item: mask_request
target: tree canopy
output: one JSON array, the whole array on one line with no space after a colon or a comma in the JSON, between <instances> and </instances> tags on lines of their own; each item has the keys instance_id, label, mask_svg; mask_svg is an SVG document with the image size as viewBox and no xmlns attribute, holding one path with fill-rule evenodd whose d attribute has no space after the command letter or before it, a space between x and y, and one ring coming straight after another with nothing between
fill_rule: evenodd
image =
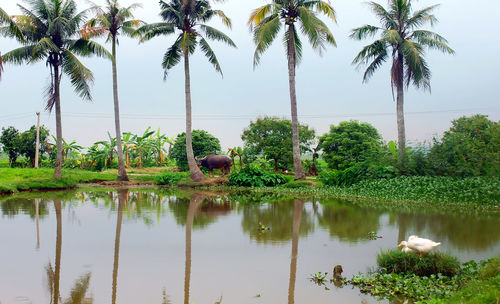
<instances>
[{"instance_id":1,"label":"tree canopy","mask_svg":"<svg viewBox=\"0 0 500 304\"><path fill-rule=\"evenodd\" d=\"M286 170L290 169L293 165L292 138L292 121L273 117L258 118L255 122L251 122L248 128L243 131L242 137L246 151L246 157L256 156L261 155L274 161L274 169L277 170L281 169ZM309 151L312 144L315 138L315 131L311 129L306 125L299 125L299 140L302 153Z\"/></svg>"},{"instance_id":2,"label":"tree canopy","mask_svg":"<svg viewBox=\"0 0 500 304\"><path fill-rule=\"evenodd\" d=\"M337 126L331 125L329 133L324 134L320 139L320 146L323 153L323 157L330 169L341 170L345 169L374 158L382 152L382 139L377 129L368 123L361 123L357 121L343 121Z\"/></svg>"},{"instance_id":3,"label":"tree canopy","mask_svg":"<svg viewBox=\"0 0 500 304\"><path fill-rule=\"evenodd\" d=\"M192 140L194 156L197 157L203 157L209 154L216 154L220 152L221 148L219 140L215 137L207 132L203 130L193 130L192 133L193 140ZM171 154L171 158L175 160L178 168L184 171L189 170L187 159L186 150L186 133L184 132L178 135L173 146Z\"/></svg>"}]
</instances>

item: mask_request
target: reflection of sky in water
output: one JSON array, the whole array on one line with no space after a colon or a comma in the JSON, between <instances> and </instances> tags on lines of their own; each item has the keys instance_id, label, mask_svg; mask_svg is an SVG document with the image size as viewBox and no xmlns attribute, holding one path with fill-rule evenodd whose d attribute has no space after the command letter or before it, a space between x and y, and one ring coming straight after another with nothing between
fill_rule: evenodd
<instances>
[{"instance_id":1,"label":"reflection of sky in water","mask_svg":"<svg viewBox=\"0 0 500 304\"><path fill-rule=\"evenodd\" d=\"M413 234L443 242L439 250L458 256L462 260L490 258L500 251L499 216L476 216L469 218L451 213L426 215L420 214L391 213L329 200L323 204L306 202L300 215L297 268L294 297L296 303L372 303L377 301L347 287L340 290L332 285L328 291L309 282L308 276L319 271L331 273L334 265L341 264L347 277L375 266L377 252L396 247L398 240ZM213 303L223 296L223 303L285 303L288 298L293 225L297 223L296 201L290 200L260 205L250 204L242 198L226 198L207 198L194 214L191 244L191 258L190 303ZM162 293L164 289L172 303L184 303L184 295L186 227L190 198L162 196L149 193L130 193L124 207L120 241L117 295L117 303L162 303ZM91 271L88 295L94 296L94 303L111 303L113 262L118 203L117 194L97 193L84 195L72 193L63 202L60 294L66 300L78 277ZM27 299L35 303L45 303L49 298L45 269L48 263L54 264L56 249L56 220L53 201L43 199L40 204L40 248L36 250L36 226L33 200L1 202L0 237L3 246L0 252L0 300L2 304L19 303ZM384 237L375 241L368 240L367 235L371 230ZM259 223L269 226L271 230L263 233L258 230Z\"/></svg>"}]
</instances>

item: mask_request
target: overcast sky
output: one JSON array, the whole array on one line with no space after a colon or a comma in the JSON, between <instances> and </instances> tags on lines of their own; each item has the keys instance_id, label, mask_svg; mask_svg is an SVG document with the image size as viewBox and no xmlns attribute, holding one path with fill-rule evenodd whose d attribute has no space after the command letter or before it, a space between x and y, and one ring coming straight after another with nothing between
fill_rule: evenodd
<instances>
[{"instance_id":1,"label":"overcast sky","mask_svg":"<svg viewBox=\"0 0 500 304\"><path fill-rule=\"evenodd\" d=\"M414 9L441 3L435 13L440 22L432 29L447 38L456 55L447 55L434 51L428 52L427 58L432 71L432 94L411 89L406 94L406 130L408 141L421 141L428 140L449 128L452 119L481 112L497 122L500 118L500 83L498 73L500 69L500 37L495 21L500 10L500 0L459 1L455 0L414 1ZM262 0L230 0L213 6L223 10L233 21L233 30L225 29L217 22L212 23L228 34L237 43L238 49L229 48L224 45L212 43L224 71L223 79L198 52L191 60L193 110L193 128L206 130L220 139L223 151L230 146L240 145L242 130L258 117L267 115L289 117L290 110L287 69L285 52L280 36L262 58L261 65L254 70L252 64L254 45L246 23L251 10L267 2ZM397 138L395 103L392 98L388 63L366 84L362 83L362 72L350 64L358 51L372 40L359 42L347 38L351 29L367 23L377 25L377 21L363 2L358 0L337 0L332 3L337 12L338 24L326 21L337 40L338 48L329 47L321 57L304 42L304 58L297 70L297 91L299 120L315 129L318 135L325 133L331 124L351 119L373 123L387 141ZM121 38L118 53L119 90L122 119L122 131L141 133L149 126L161 129L163 133L172 136L184 131L184 73L182 64L177 65L164 83L161 62L163 54L173 41L173 36L160 38L141 44L128 38ZM111 62L98 58L85 58L81 60L94 72L93 102L82 101L72 90L67 77L63 78L61 97L63 118L63 137L86 146L105 138L108 130L114 135ZM55 115L44 112L43 92L48 82L50 72L43 62L28 66L6 65L0 85L0 127L14 126L22 131L36 123L35 112L42 111L42 123L55 133ZM144 7L137 10L134 16L149 23L160 21L158 0L120 0L124 6L138 1ZM16 3L23 3L18 0L0 0L0 6L10 14L19 14ZM15 42L0 38L0 51L4 53L19 46ZM80 10L89 6L85 1L77 0Z\"/></svg>"}]
</instances>

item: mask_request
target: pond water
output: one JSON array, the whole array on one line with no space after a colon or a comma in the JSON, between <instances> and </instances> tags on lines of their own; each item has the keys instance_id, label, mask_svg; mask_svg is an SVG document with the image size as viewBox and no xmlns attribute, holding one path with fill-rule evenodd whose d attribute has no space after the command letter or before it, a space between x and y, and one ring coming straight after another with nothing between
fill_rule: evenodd
<instances>
[{"instance_id":1,"label":"pond water","mask_svg":"<svg viewBox=\"0 0 500 304\"><path fill-rule=\"evenodd\" d=\"M500 216L493 214L466 215L463 210L429 211L392 211L368 207L337 199L288 199L279 195L195 192L171 192L167 190L118 190L91 189L75 191L43 193L37 198L1 198L0 203L2 215L0 219L0 303L118 303L122 304L153 303L263 303L377 303L376 299L348 286L340 288L328 283L328 290L311 282L311 275L320 271L331 277L333 266L341 264L347 277L372 269L376 264L376 257L379 251L397 247L398 242L414 234L444 243L438 250L457 256L463 261L490 258L500 253ZM371 231L383 237L375 240L367 238Z\"/></svg>"}]
</instances>

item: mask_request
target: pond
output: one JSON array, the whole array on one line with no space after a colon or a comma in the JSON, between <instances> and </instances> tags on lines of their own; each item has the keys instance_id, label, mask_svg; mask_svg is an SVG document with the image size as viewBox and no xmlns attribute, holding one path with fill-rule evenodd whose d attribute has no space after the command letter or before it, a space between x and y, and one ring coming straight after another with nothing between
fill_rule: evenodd
<instances>
[{"instance_id":1,"label":"pond","mask_svg":"<svg viewBox=\"0 0 500 304\"><path fill-rule=\"evenodd\" d=\"M159 303L378 303L376 299L348 286L339 288L327 283L328 289L314 284L309 278L318 271L331 273L336 264L342 265L346 277L373 269L378 252L396 247L398 242L414 234L444 243L438 250L457 256L463 261L491 258L500 252L500 218L497 213L467 215L463 210L430 211L393 211L337 199L297 199L276 195L248 193L175 192L163 189L89 189L26 195L0 199L1 212L0 223L0 303L118 303L122 304ZM368 238L374 232L382 237L374 240Z\"/></svg>"}]
</instances>

